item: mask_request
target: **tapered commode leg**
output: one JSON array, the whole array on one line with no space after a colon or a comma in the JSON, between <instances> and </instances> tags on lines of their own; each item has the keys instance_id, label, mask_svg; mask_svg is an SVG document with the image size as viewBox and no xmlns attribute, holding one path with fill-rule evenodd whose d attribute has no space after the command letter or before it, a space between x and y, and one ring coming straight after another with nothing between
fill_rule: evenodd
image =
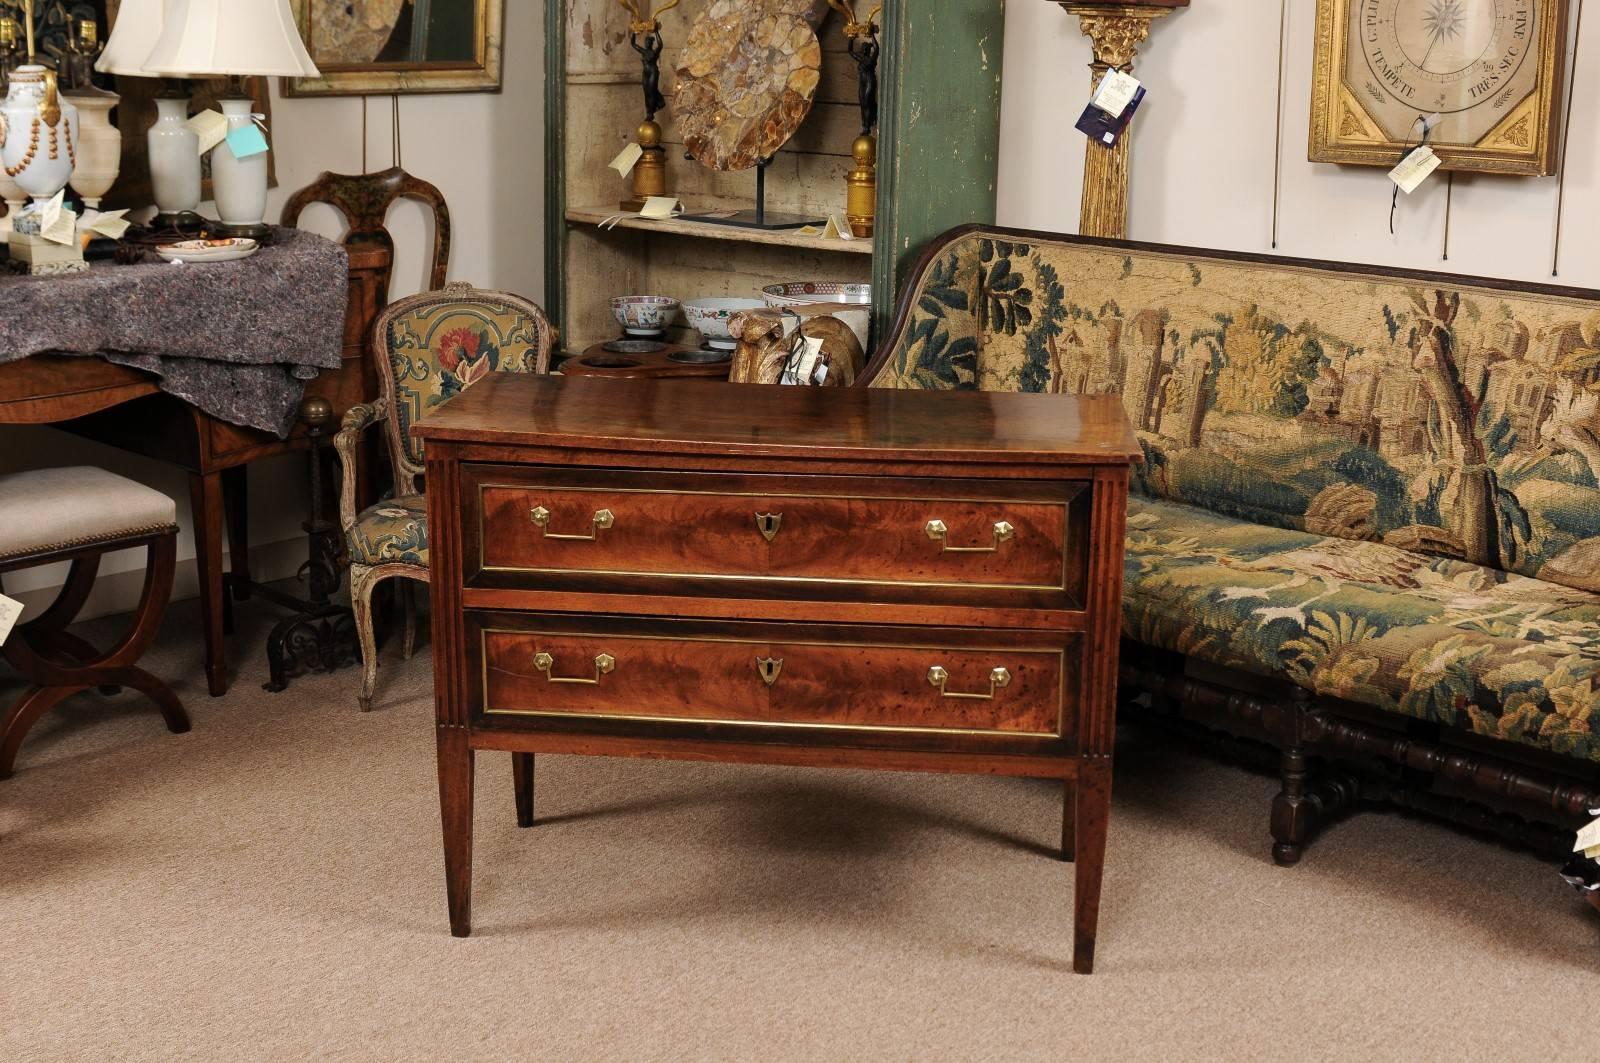
<instances>
[{"instance_id":1,"label":"tapered commode leg","mask_svg":"<svg viewBox=\"0 0 1600 1063\"><path fill-rule=\"evenodd\" d=\"M1083 758L1077 789L1075 864L1075 894L1074 971L1081 974L1092 974L1111 795L1111 761L1109 757Z\"/></svg>"},{"instance_id":2,"label":"tapered commode leg","mask_svg":"<svg viewBox=\"0 0 1600 1063\"><path fill-rule=\"evenodd\" d=\"M514 788L518 827L532 827L534 820L534 806L535 764L534 753L512 753Z\"/></svg>"},{"instance_id":3,"label":"tapered commode leg","mask_svg":"<svg viewBox=\"0 0 1600 1063\"><path fill-rule=\"evenodd\" d=\"M467 729L448 725L436 727L438 768L449 914L452 936L469 937L471 929L471 873L473 817L474 754L468 743Z\"/></svg>"},{"instance_id":4,"label":"tapered commode leg","mask_svg":"<svg viewBox=\"0 0 1600 1063\"><path fill-rule=\"evenodd\" d=\"M1063 780L1063 812L1061 860L1072 863L1075 859L1077 802L1077 786L1075 780Z\"/></svg>"}]
</instances>

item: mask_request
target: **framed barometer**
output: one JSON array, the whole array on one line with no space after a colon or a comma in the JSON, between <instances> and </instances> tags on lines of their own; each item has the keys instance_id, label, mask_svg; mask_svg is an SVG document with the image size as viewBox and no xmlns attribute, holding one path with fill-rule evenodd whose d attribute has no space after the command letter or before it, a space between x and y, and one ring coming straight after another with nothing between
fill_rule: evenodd
<instances>
[{"instance_id":1,"label":"framed barometer","mask_svg":"<svg viewBox=\"0 0 1600 1063\"><path fill-rule=\"evenodd\" d=\"M1309 157L1311 161L1394 166L1407 148L1421 144L1427 122L1427 143L1439 154L1444 169L1527 175L1550 175L1555 169L1568 0L1317 0L1317 27Z\"/></svg>"}]
</instances>

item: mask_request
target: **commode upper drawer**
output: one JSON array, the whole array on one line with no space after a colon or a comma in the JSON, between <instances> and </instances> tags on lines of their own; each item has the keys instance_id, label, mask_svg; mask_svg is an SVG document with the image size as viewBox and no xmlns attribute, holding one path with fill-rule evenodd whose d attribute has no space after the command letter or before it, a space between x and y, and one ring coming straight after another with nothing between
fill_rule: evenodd
<instances>
[{"instance_id":1,"label":"commode upper drawer","mask_svg":"<svg viewBox=\"0 0 1600 1063\"><path fill-rule=\"evenodd\" d=\"M469 568L476 552L477 570L468 575L494 582L532 574L587 574L620 577L784 581L840 596L873 597L885 589L913 589L925 600L944 591L1030 592L1076 601L1083 579L1087 492L1082 484L818 477L771 477L692 473L629 473L475 466L469 477L467 533Z\"/></svg>"}]
</instances>

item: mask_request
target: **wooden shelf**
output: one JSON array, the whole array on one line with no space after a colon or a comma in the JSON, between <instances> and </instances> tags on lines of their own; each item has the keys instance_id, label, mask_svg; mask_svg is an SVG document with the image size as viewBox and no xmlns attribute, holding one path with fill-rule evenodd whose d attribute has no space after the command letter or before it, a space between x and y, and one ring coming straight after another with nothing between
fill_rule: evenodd
<instances>
[{"instance_id":1,"label":"wooden shelf","mask_svg":"<svg viewBox=\"0 0 1600 1063\"><path fill-rule=\"evenodd\" d=\"M705 223L679 218L662 221L652 221L630 216L618 222L616 228L671 234L710 240L791 247L814 251L871 256L873 252L873 239L844 240L805 235L793 230L762 230ZM565 216L568 222L596 225L619 212L616 208L596 207L571 207L566 210Z\"/></svg>"}]
</instances>

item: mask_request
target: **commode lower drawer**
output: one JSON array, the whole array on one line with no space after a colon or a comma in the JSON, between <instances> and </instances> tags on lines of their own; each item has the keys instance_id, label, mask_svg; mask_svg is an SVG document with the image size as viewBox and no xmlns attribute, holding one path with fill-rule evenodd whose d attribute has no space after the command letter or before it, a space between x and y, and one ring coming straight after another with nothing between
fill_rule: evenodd
<instances>
[{"instance_id":1,"label":"commode lower drawer","mask_svg":"<svg viewBox=\"0 0 1600 1063\"><path fill-rule=\"evenodd\" d=\"M856 627L506 614L468 614L468 643L479 663L476 715L486 721L539 720L570 730L585 722L821 729L860 732L941 732L1058 739L1069 735L1079 690L1078 639L1069 633Z\"/></svg>"}]
</instances>

